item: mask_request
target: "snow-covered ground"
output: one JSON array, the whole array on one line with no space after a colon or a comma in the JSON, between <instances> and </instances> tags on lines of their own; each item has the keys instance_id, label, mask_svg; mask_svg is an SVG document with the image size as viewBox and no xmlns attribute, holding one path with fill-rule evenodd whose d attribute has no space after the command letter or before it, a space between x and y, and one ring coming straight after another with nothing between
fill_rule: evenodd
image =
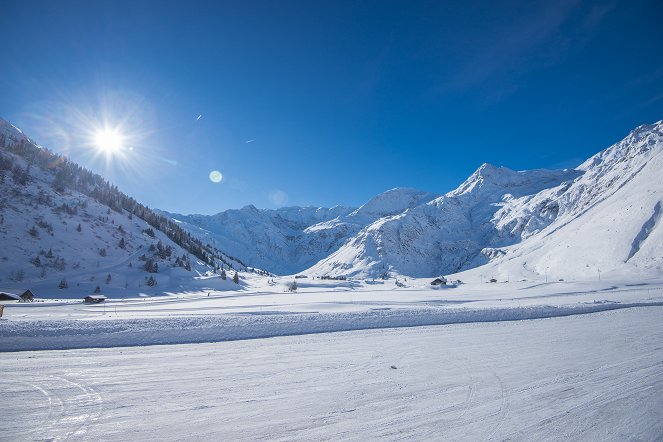
<instances>
[{"instance_id":1,"label":"snow-covered ground","mask_svg":"<svg viewBox=\"0 0 663 442\"><path fill-rule=\"evenodd\" d=\"M643 306L663 306L663 280L649 280L638 282L621 281L477 283L432 289L427 278L404 281L405 287L398 287L394 281L328 281L300 279L296 294L284 290L291 280L285 278L277 279L254 277L246 281L248 288L232 291L201 291L169 294L164 296L111 299L96 305L83 304L81 300L47 300L31 303L8 302L5 309L5 319L0 327L0 351L59 349L209 342L353 330L478 322L489 322L556 317Z\"/></svg>"},{"instance_id":2,"label":"snow-covered ground","mask_svg":"<svg viewBox=\"0 0 663 442\"><path fill-rule=\"evenodd\" d=\"M663 433L663 332L661 307L643 307L552 319L358 331L203 344L9 353L0 358L0 432L3 440L239 440L254 439L287 440L364 440L368 438L432 440L657 440Z\"/></svg>"}]
</instances>

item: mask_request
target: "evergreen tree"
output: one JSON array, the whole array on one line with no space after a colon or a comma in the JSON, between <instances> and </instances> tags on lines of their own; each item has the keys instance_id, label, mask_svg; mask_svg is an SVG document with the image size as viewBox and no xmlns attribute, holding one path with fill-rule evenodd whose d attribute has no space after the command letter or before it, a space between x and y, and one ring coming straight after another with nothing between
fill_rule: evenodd
<instances>
[{"instance_id":1,"label":"evergreen tree","mask_svg":"<svg viewBox=\"0 0 663 442\"><path fill-rule=\"evenodd\" d=\"M49 250L45 256L50 259L54 256L51 248L49 248Z\"/></svg>"},{"instance_id":2,"label":"evergreen tree","mask_svg":"<svg viewBox=\"0 0 663 442\"><path fill-rule=\"evenodd\" d=\"M80 222L76 228L77 231L79 232L83 231L82 230Z\"/></svg>"},{"instance_id":3,"label":"evergreen tree","mask_svg":"<svg viewBox=\"0 0 663 442\"><path fill-rule=\"evenodd\" d=\"M123 236L120 241L118 246L122 249L125 249L126 245L125 244L125 240Z\"/></svg>"},{"instance_id":4,"label":"evergreen tree","mask_svg":"<svg viewBox=\"0 0 663 442\"><path fill-rule=\"evenodd\" d=\"M108 274L105 281L106 281L106 284L110 284L112 277L111 279L111 274Z\"/></svg>"},{"instance_id":5,"label":"evergreen tree","mask_svg":"<svg viewBox=\"0 0 663 442\"><path fill-rule=\"evenodd\" d=\"M101 291L100 285L99 287L98 284L95 288L94 293L100 293Z\"/></svg>"},{"instance_id":6,"label":"evergreen tree","mask_svg":"<svg viewBox=\"0 0 663 442\"><path fill-rule=\"evenodd\" d=\"M237 272L235 272L233 278L233 283L234 281L237 285L239 282L239 276Z\"/></svg>"},{"instance_id":7,"label":"evergreen tree","mask_svg":"<svg viewBox=\"0 0 663 442\"><path fill-rule=\"evenodd\" d=\"M67 282L65 278L63 278L60 282L58 286L59 289L64 289L68 288L68 286Z\"/></svg>"},{"instance_id":8,"label":"evergreen tree","mask_svg":"<svg viewBox=\"0 0 663 442\"><path fill-rule=\"evenodd\" d=\"M222 280L226 280L227 278L227 277L226 273L224 269L222 269L220 275Z\"/></svg>"}]
</instances>

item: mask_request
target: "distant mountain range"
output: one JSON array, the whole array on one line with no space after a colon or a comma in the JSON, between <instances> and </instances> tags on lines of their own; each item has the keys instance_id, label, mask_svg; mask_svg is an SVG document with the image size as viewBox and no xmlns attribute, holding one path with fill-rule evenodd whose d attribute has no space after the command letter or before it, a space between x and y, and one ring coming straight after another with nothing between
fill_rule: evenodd
<instances>
[{"instance_id":1,"label":"distant mountain range","mask_svg":"<svg viewBox=\"0 0 663 442\"><path fill-rule=\"evenodd\" d=\"M639 272L643 274L659 274L663 260L663 229L660 225L663 185L660 176L663 169L663 122L637 127L624 140L593 156L575 169L517 171L485 163L456 189L444 195L399 188L378 195L359 208L337 207L331 208L291 207L274 210L261 210L251 206L210 216L169 214L187 230L253 265L281 274L303 273L320 276L377 277L388 275L427 276L456 273L487 264L494 275L544 275L553 267L557 275L575 278L595 276L600 272Z\"/></svg>"},{"instance_id":2,"label":"distant mountain range","mask_svg":"<svg viewBox=\"0 0 663 442\"><path fill-rule=\"evenodd\" d=\"M302 273L313 276L372 278L396 276L426 277L466 272L467 277L522 278L589 278L601 275L660 276L663 263L663 228L661 224L663 193L663 122L637 127L623 140L588 159L575 169L516 171L484 163L456 189L444 195L400 187L379 194L360 207L289 207L273 210L249 206L212 215L183 215L152 210L118 191L112 184L61 156L40 147L9 123L0 119L0 287L29 286L53 290L65 280L67 286L87 294L99 285L106 291L146 289L149 276L157 278L159 290L184 290L204 284L205 279L223 270L256 268L283 275ZM158 265L158 274L148 269L147 260Z\"/></svg>"}]
</instances>

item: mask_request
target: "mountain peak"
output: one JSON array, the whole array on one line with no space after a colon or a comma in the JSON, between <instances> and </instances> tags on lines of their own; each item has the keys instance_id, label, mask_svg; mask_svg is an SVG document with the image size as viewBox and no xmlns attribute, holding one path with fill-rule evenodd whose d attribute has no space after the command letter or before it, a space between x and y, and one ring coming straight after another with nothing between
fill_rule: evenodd
<instances>
[{"instance_id":1,"label":"mountain peak","mask_svg":"<svg viewBox=\"0 0 663 442\"><path fill-rule=\"evenodd\" d=\"M430 192L422 191L411 188L398 187L386 191L372 198L353 213L353 215L384 216L388 216L403 212L407 209L423 204L439 196Z\"/></svg>"}]
</instances>

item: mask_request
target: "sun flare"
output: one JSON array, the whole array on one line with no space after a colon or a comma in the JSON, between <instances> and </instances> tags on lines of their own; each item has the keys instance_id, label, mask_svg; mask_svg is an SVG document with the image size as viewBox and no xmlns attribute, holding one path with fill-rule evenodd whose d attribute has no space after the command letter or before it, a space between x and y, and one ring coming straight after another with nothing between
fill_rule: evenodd
<instances>
[{"instance_id":1,"label":"sun flare","mask_svg":"<svg viewBox=\"0 0 663 442\"><path fill-rule=\"evenodd\" d=\"M96 132L94 136L94 143L97 148L102 151L108 154L112 154L119 151L122 147L124 139L124 137L116 130L106 128Z\"/></svg>"}]
</instances>

